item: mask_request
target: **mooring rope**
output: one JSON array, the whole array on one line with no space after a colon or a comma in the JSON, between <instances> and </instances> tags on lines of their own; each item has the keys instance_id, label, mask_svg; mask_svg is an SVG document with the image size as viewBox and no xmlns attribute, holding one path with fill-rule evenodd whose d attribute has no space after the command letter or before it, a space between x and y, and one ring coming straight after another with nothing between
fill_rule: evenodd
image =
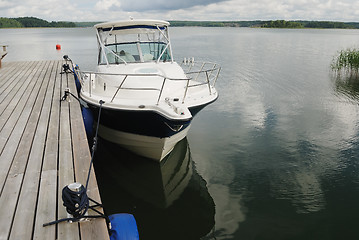
<instances>
[{"instance_id":1,"label":"mooring rope","mask_svg":"<svg viewBox=\"0 0 359 240\"><path fill-rule=\"evenodd\" d=\"M79 98L72 93L70 92L68 88L66 88L64 92L64 94L62 98L61 97L60 101L65 101L69 95L70 95L76 99L80 104L82 107L83 105L83 104Z\"/></svg>"},{"instance_id":2,"label":"mooring rope","mask_svg":"<svg viewBox=\"0 0 359 240\"><path fill-rule=\"evenodd\" d=\"M86 182L86 186L85 188L87 189L89 181L91 169L93 164L94 156L94 154L97 148L98 136L98 131L100 123L100 119L101 115L102 106L105 102L102 100L100 100L99 103L100 104L99 109L97 123L96 128L95 135L93 139L92 150L91 160L90 165Z\"/></svg>"},{"instance_id":3,"label":"mooring rope","mask_svg":"<svg viewBox=\"0 0 359 240\"><path fill-rule=\"evenodd\" d=\"M67 212L74 217L60 219L58 220L43 224L44 227L66 221L76 222L84 218L105 218L108 224L109 222L108 217L99 211L94 208L103 205L92 199L87 196L87 190L91 174L94 157L95 152L97 147L97 143L98 131L100 122L102 105L105 103L102 99L99 102L99 108L98 117L95 135L93 140L91 158L90 164L87 177L86 185L79 184L72 190L69 184L62 189L62 200ZM60 99L63 101L70 95L74 97L81 103L79 99L75 96L66 88L64 96ZM89 208L100 215L86 215ZM89 203L90 201L96 204L91 207Z\"/></svg>"}]
</instances>

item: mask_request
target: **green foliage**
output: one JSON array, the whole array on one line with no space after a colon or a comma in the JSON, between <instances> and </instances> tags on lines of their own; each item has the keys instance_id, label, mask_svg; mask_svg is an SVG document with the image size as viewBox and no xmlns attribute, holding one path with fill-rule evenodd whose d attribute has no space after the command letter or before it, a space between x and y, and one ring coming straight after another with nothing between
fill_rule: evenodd
<instances>
[{"instance_id":1,"label":"green foliage","mask_svg":"<svg viewBox=\"0 0 359 240\"><path fill-rule=\"evenodd\" d=\"M357 22L346 22L345 25L352 29L359 29L359 23Z\"/></svg>"},{"instance_id":2,"label":"green foliage","mask_svg":"<svg viewBox=\"0 0 359 240\"><path fill-rule=\"evenodd\" d=\"M45 20L33 17L22 17L20 18L0 18L0 28L18 28L22 27L26 28L31 27L76 27L75 23L71 22L49 22Z\"/></svg>"},{"instance_id":3,"label":"green foliage","mask_svg":"<svg viewBox=\"0 0 359 240\"><path fill-rule=\"evenodd\" d=\"M287 21L283 20L267 21L256 20L252 21L170 21L171 26L181 26L179 27L188 26L211 27L254 27L277 28L344 28L352 28L359 29L359 23L355 22L350 22L346 23L340 22L318 21ZM55 22L56 21L49 22L45 20L34 17L23 17L19 18L0 18L0 28L8 28L31 27L91 27L100 22L63 22L65 21Z\"/></svg>"},{"instance_id":4,"label":"green foliage","mask_svg":"<svg viewBox=\"0 0 359 240\"><path fill-rule=\"evenodd\" d=\"M262 22L258 20L254 21L170 21L171 26L174 27L197 26L200 27L253 27L260 26Z\"/></svg>"},{"instance_id":5,"label":"green foliage","mask_svg":"<svg viewBox=\"0 0 359 240\"><path fill-rule=\"evenodd\" d=\"M348 23L341 22L321 21L295 21L275 20L277 21L273 21L265 22L265 23L261 25L261 27L268 28L320 28L327 29L331 28L346 29L354 29L359 28L359 23L352 22Z\"/></svg>"},{"instance_id":6,"label":"green foliage","mask_svg":"<svg viewBox=\"0 0 359 240\"><path fill-rule=\"evenodd\" d=\"M353 25L351 25L348 23L339 22L321 21L311 21L309 22L305 22L305 25L303 25L307 28L337 28L346 29L353 28Z\"/></svg>"},{"instance_id":7,"label":"green foliage","mask_svg":"<svg viewBox=\"0 0 359 240\"><path fill-rule=\"evenodd\" d=\"M288 21L282 20L264 21L256 20L254 21L170 21L171 26L181 26L179 27L188 26L213 27L252 27L275 28L332 28L353 29L359 29L359 23L353 22L344 23L342 22L318 21Z\"/></svg>"},{"instance_id":8,"label":"green foliage","mask_svg":"<svg viewBox=\"0 0 359 240\"><path fill-rule=\"evenodd\" d=\"M49 25L49 23L47 21L33 17L22 17L20 18L15 18L15 20L16 20L22 24L22 26L26 28L31 27L48 27Z\"/></svg>"},{"instance_id":9,"label":"green foliage","mask_svg":"<svg viewBox=\"0 0 359 240\"><path fill-rule=\"evenodd\" d=\"M180 27L187 26L191 26L208 27L224 27L224 26L223 22L219 22L205 21L170 21L171 26L182 26Z\"/></svg>"},{"instance_id":10,"label":"green foliage","mask_svg":"<svg viewBox=\"0 0 359 240\"><path fill-rule=\"evenodd\" d=\"M359 65L359 50L357 49L346 49L348 50L343 50L339 52L337 57L334 58L331 66L333 71L334 70L338 73L344 72L350 75L350 76L354 76L358 77Z\"/></svg>"},{"instance_id":11,"label":"green foliage","mask_svg":"<svg viewBox=\"0 0 359 240\"><path fill-rule=\"evenodd\" d=\"M0 18L0 28L21 28L22 26L22 24L16 20L7 18Z\"/></svg>"},{"instance_id":12,"label":"green foliage","mask_svg":"<svg viewBox=\"0 0 359 240\"><path fill-rule=\"evenodd\" d=\"M292 21L278 20L274 21L270 21L262 25L262 27L267 28L303 28L303 25L301 23Z\"/></svg>"}]
</instances>

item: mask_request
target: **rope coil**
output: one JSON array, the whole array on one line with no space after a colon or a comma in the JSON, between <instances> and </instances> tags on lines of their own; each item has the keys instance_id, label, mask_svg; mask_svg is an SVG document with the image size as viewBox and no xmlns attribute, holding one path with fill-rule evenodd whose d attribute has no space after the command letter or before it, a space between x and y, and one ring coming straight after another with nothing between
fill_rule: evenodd
<instances>
[{"instance_id":1,"label":"rope coil","mask_svg":"<svg viewBox=\"0 0 359 240\"><path fill-rule=\"evenodd\" d=\"M89 207L89 199L86 192L86 189L82 184L78 183L72 183L62 189L62 198L64 207L66 207L66 211L70 214L75 218L79 218L84 217Z\"/></svg>"}]
</instances>

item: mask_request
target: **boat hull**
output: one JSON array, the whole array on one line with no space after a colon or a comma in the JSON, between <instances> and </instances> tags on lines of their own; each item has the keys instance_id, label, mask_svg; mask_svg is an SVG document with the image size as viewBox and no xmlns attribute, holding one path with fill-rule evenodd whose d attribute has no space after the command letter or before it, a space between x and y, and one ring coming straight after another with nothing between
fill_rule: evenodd
<instances>
[{"instance_id":1,"label":"boat hull","mask_svg":"<svg viewBox=\"0 0 359 240\"><path fill-rule=\"evenodd\" d=\"M169 137L176 134L189 126L193 117L179 120L175 119L169 119L163 116L159 113L154 111L149 110L127 110L102 107L101 111L101 117L100 124L106 127L117 131L130 133L134 134L160 138L164 138ZM94 114L96 121L99 111L99 107L88 103L91 110Z\"/></svg>"},{"instance_id":2,"label":"boat hull","mask_svg":"<svg viewBox=\"0 0 359 240\"><path fill-rule=\"evenodd\" d=\"M168 137L159 138L159 137L148 136L130 133L116 130L112 129L100 124L99 127L99 134L102 138L106 140L117 144L124 148L129 150L137 154L137 155L152 159L159 162L171 152L176 144L178 142L185 138L187 134L190 127L189 126L175 134Z\"/></svg>"},{"instance_id":3,"label":"boat hull","mask_svg":"<svg viewBox=\"0 0 359 240\"><path fill-rule=\"evenodd\" d=\"M174 120L168 119L156 112L152 111L131 111L127 110L103 108L101 112L99 128L99 136L106 140L117 144L137 154L160 162L169 152L171 152L176 143L183 139L189 131L192 118L183 120ZM99 106L90 105L90 108L94 114L95 121L97 121L99 110Z\"/></svg>"}]
</instances>

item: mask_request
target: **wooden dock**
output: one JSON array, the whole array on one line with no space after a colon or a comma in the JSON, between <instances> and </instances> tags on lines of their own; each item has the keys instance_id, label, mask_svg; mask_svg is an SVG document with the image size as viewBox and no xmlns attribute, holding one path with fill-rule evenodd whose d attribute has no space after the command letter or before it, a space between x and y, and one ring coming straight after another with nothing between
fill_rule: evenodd
<instances>
[{"instance_id":1,"label":"wooden dock","mask_svg":"<svg viewBox=\"0 0 359 240\"><path fill-rule=\"evenodd\" d=\"M1 64L2 60L7 54L7 49L6 51L7 45L0 45L0 67L1 69Z\"/></svg>"},{"instance_id":2,"label":"wooden dock","mask_svg":"<svg viewBox=\"0 0 359 240\"><path fill-rule=\"evenodd\" d=\"M79 182L85 185L91 157L82 120L79 103L75 100L59 102L65 88L70 88L71 93L76 93L74 81L72 75L61 74L63 61L38 61L34 62L4 62L0 72L0 216L0 240L7 239L25 240L30 239L62 239L66 240L75 239L91 240L89 239L110 239L104 218L94 219L77 223L62 222L51 226L44 227L42 224L67 217L66 208L62 205L61 192L63 187L73 182ZM94 171L92 171L88 189L88 196L101 203Z\"/></svg>"}]
</instances>

